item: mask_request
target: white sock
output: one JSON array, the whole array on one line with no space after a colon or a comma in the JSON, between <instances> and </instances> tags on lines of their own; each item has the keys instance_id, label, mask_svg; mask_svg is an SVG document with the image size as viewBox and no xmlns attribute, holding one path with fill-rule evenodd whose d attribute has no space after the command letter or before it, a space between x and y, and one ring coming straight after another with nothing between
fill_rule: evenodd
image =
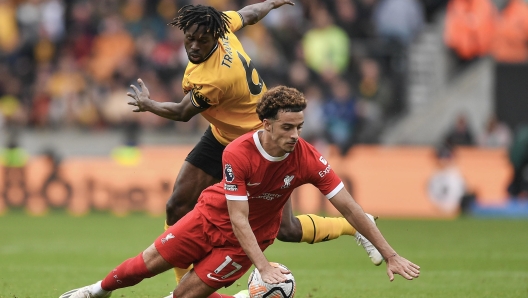
<instances>
[{"instance_id":1,"label":"white sock","mask_svg":"<svg viewBox=\"0 0 528 298\"><path fill-rule=\"evenodd\" d=\"M92 285L90 289L90 291L93 295L97 297L101 297L107 295L107 294L112 291L107 291L103 289L102 289L101 285L102 281L98 281L98 282Z\"/></svg>"}]
</instances>

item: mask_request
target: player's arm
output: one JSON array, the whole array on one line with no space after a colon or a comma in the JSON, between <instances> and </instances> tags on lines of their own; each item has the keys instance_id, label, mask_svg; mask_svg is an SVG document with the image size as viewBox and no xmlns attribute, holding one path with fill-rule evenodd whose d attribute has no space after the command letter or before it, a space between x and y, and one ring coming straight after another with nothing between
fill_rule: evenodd
<instances>
[{"instance_id":1,"label":"player's arm","mask_svg":"<svg viewBox=\"0 0 528 298\"><path fill-rule=\"evenodd\" d=\"M251 25L255 24L263 18L272 10L280 7L286 4L290 5L294 5L293 1L287 0L268 0L266 1L246 6L237 12L242 16L244 22L244 26L247 25Z\"/></svg>"},{"instance_id":2,"label":"player's arm","mask_svg":"<svg viewBox=\"0 0 528 298\"><path fill-rule=\"evenodd\" d=\"M284 282L286 279L280 268L276 268L270 265L268 261L259 246L249 223L248 217L249 211L249 205L247 200L228 200L227 201L228 210L234 233L244 251L245 251L249 258L261 274L263 281L270 283L277 283Z\"/></svg>"},{"instance_id":3,"label":"player's arm","mask_svg":"<svg viewBox=\"0 0 528 298\"><path fill-rule=\"evenodd\" d=\"M192 92L190 92L184 97L180 103L168 102L160 102L150 99L150 93L142 80L138 78L138 82L140 89L133 85L131 87L135 93L127 92L127 96L131 97L133 100L128 102L128 104L138 107L132 111L135 112L143 112L147 111L162 117L176 121L187 122L195 115L205 110L207 108L199 108L192 104L191 99Z\"/></svg>"},{"instance_id":4,"label":"player's arm","mask_svg":"<svg viewBox=\"0 0 528 298\"><path fill-rule=\"evenodd\" d=\"M344 187L338 193L331 198L330 201L336 208L347 220L355 228L373 244L380 252L386 261L387 265L387 273L391 282L394 278L394 273L398 274L407 279L411 280L418 277L420 272L420 267L397 254L395 250L390 246L374 223L368 219L363 210L352 197Z\"/></svg>"}]
</instances>

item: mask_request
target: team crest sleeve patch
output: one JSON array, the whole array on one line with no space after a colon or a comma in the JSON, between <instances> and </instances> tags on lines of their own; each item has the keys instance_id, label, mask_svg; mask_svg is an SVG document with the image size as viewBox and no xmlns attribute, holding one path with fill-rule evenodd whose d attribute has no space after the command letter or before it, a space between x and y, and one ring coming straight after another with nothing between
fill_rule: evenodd
<instances>
[{"instance_id":1,"label":"team crest sleeve patch","mask_svg":"<svg viewBox=\"0 0 528 298\"><path fill-rule=\"evenodd\" d=\"M225 164L224 173L226 182L230 183L234 181L235 176L233 172L233 170L230 164Z\"/></svg>"},{"instance_id":2,"label":"team crest sleeve patch","mask_svg":"<svg viewBox=\"0 0 528 298\"><path fill-rule=\"evenodd\" d=\"M211 106L208 102L208 100L204 95L200 93L200 89L202 88L193 88L191 92L191 103L197 108L203 109L207 108Z\"/></svg>"}]
</instances>

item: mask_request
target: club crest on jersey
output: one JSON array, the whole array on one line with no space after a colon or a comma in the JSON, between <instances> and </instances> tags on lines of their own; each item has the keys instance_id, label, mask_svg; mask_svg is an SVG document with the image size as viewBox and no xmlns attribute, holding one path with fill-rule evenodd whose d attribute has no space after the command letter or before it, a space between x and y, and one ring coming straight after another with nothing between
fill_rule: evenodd
<instances>
[{"instance_id":1,"label":"club crest on jersey","mask_svg":"<svg viewBox=\"0 0 528 298\"><path fill-rule=\"evenodd\" d=\"M235 176L233 172L232 168L230 164L225 164L225 166L224 173L226 182L230 183L234 181Z\"/></svg>"},{"instance_id":2,"label":"club crest on jersey","mask_svg":"<svg viewBox=\"0 0 528 298\"><path fill-rule=\"evenodd\" d=\"M291 182L294 178L294 175L286 175L284 179L284 185L280 188L282 189L290 187L291 183Z\"/></svg>"},{"instance_id":3,"label":"club crest on jersey","mask_svg":"<svg viewBox=\"0 0 528 298\"><path fill-rule=\"evenodd\" d=\"M167 237L163 237L161 240L161 243L164 244L171 239L173 239L176 237L171 233L170 233L165 236Z\"/></svg>"}]
</instances>

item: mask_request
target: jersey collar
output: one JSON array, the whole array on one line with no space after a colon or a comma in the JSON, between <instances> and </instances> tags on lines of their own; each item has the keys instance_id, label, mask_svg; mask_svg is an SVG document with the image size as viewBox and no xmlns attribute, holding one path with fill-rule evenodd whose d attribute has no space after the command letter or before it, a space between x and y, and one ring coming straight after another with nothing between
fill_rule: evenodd
<instances>
[{"instance_id":1,"label":"jersey collar","mask_svg":"<svg viewBox=\"0 0 528 298\"><path fill-rule=\"evenodd\" d=\"M261 144L258 136L259 132L264 131L262 130L257 130L253 135L253 139L255 143L258 150L265 159L269 161L275 162L284 160L290 153L286 153L285 155L279 157L275 157L268 154L264 149Z\"/></svg>"}]
</instances>

